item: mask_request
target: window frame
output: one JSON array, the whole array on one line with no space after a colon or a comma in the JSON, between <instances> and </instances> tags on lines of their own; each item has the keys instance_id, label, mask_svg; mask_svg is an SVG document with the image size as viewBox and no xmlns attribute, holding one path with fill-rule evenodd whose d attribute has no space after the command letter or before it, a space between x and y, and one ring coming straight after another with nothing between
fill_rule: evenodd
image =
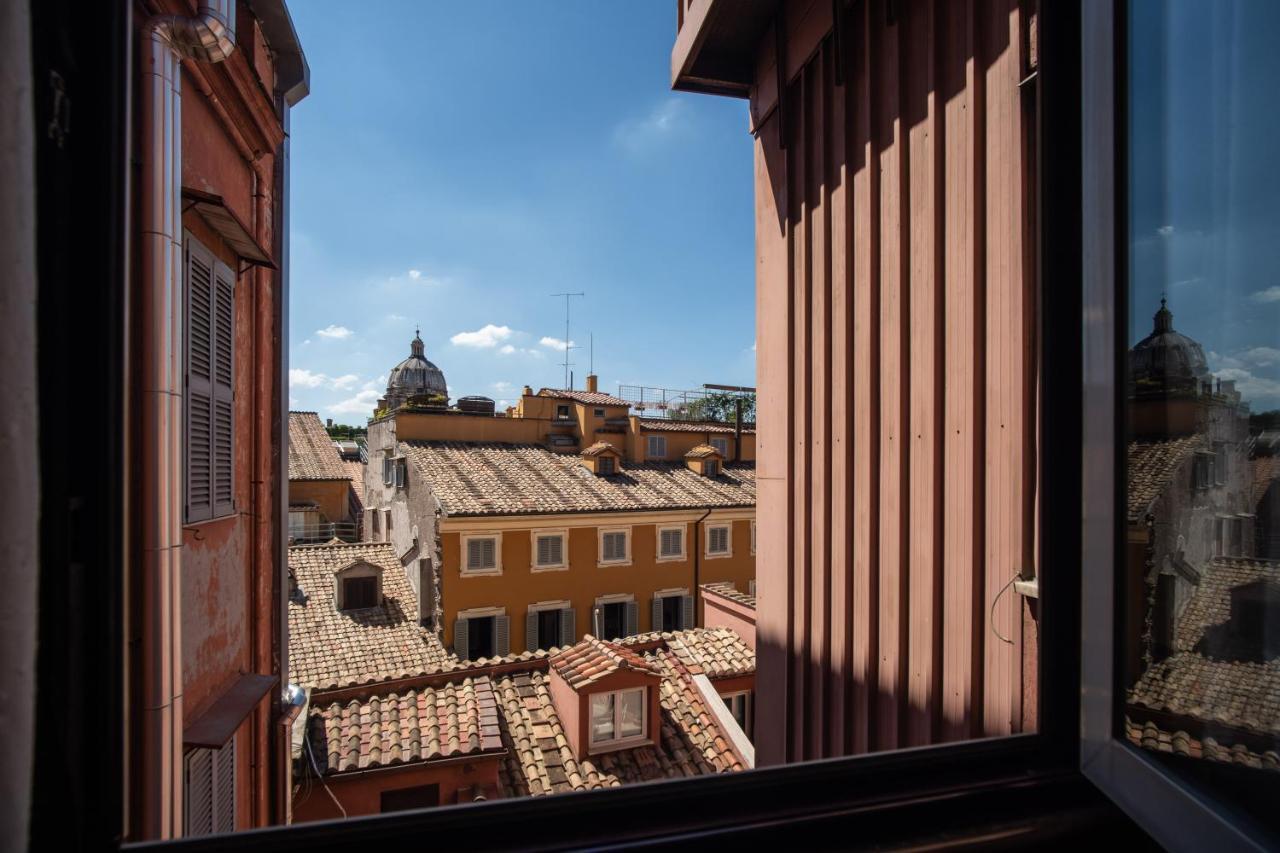
<instances>
[{"instance_id":1,"label":"window frame","mask_svg":"<svg viewBox=\"0 0 1280 853\"><path fill-rule=\"evenodd\" d=\"M730 715L737 719L733 712L733 707L728 700L739 699L743 700L745 723L738 721L744 733L751 739L753 726L753 689L743 689L720 694L720 698L726 702Z\"/></svg>"},{"instance_id":2,"label":"window frame","mask_svg":"<svg viewBox=\"0 0 1280 853\"><path fill-rule=\"evenodd\" d=\"M597 528L598 549L597 554L597 567L605 567L628 566L632 564L632 550L631 537L632 529L629 525L624 527L603 527ZM605 560L604 541L605 535L623 534L625 556L621 559L613 560Z\"/></svg>"},{"instance_id":3,"label":"window frame","mask_svg":"<svg viewBox=\"0 0 1280 853\"><path fill-rule=\"evenodd\" d=\"M502 551L502 531L476 531L459 533L460 547L460 554L459 573L461 577L499 576L503 574ZM494 539L494 566L480 569L469 569L469 543L474 540Z\"/></svg>"},{"instance_id":4,"label":"window frame","mask_svg":"<svg viewBox=\"0 0 1280 853\"><path fill-rule=\"evenodd\" d=\"M592 754L628 748L649 742L649 707L648 686L622 688L617 690L593 692L588 697L588 754ZM621 704L619 700L622 694L641 693L642 711L641 719L642 725L640 734L624 737L616 737L620 728ZM602 697L613 697L613 729L615 737L596 741L594 709L595 701Z\"/></svg>"},{"instance_id":5,"label":"window frame","mask_svg":"<svg viewBox=\"0 0 1280 853\"><path fill-rule=\"evenodd\" d=\"M1221 796L1231 788L1206 789L1186 774L1172 772L1151 753L1130 743L1120 730L1124 714L1123 663L1125 625L1119 567L1124 565L1125 455L1127 435L1125 385L1120 379L1127 367L1128 283L1128 4L1123 0L1098 0L1083 7L1081 50L1093 60L1082 64L1082 201L1080 213L1082 228L1083 408L1090 412L1082 433L1082 596L1090 605L1081 612L1080 770L1160 844L1171 849L1253 847L1269 837L1266 830L1232 808ZM1198 454L1192 472L1192 490L1201 489ZM1213 485L1212 474L1203 487Z\"/></svg>"},{"instance_id":6,"label":"window frame","mask_svg":"<svg viewBox=\"0 0 1280 853\"><path fill-rule=\"evenodd\" d=\"M667 447L666 436L650 434L646 434L645 455L646 460L653 459L665 460L667 457ZM661 447L661 453L654 453L652 450L655 442Z\"/></svg>"},{"instance_id":7,"label":"window frame","mask_svg":"<svg viewBox=\"0 0 1280 853\"><path fill-rule=\"evenodd\" d=\"M676 562L688 560L687 533L687 524L680 524L661 524L655 525L655 562ZM679 554L673 555L664 555L662 551L662 532L677 529L681 535L681 546Z\"/></svg>"},{"instance_id":8,"label":"window frame","mask_svg":"<svg viewBox=\"0 0 1280 853\"><path fill-rule=\"evenodd\" d=\"M729 459L728 445L729 439L723 436L713 436L709 437L708 444L719 452L722 458Z\"/></svg>"},{"instance_id":9,"label":"window frame","mask_svg":"<svg viewBox=\"0 0 1280 853\"><path fill-rule=\"evenodd\" d=\"M569 552L569 528L556 528L554 529L535 529L530 531L531 546L530 561L531 572L568 571L570 567ZM540 538L560 538L560 561L556 563L541 564L538 560L538 543Z\"/></svg>"},{"instance_id":10,"label":"window frame","mask_svg":"<svg viewBox=\"0 0 1280 853\"><path fill-rule=\"evenodd\" d=\"M705 521L703 534L704 546L703 559L724 559L733 557L733 523L731 519L726 521ZM725 542L725 551L711 551L711 533L713 529L726 529Z\"/></svg>"}]
</instances>

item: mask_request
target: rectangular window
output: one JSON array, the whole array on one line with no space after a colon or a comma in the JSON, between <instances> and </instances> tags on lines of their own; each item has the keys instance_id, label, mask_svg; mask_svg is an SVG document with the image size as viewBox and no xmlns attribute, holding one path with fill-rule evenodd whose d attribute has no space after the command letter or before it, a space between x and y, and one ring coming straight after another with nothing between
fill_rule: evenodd
<instances>
[{"instance_id":1,"label":"rectangular window","mask_svg":"<svg viewBox=\"0 0 1280 853\"><path fill-rule=\"evenodd\" d=\"M354 609L374 607L378 605L377 596L377 577L370 577L347 578L342 581L343 588L342 595L343 609Z\"/></svg>"},{"instance_id":2,"label":"rectangular window","mask_svg":"<svg viewBox=\"0 0 1280 853\"><path fill-rule=\"evenodd\" d=\"M628 533L623 530L602 532L600 538L600 563L623 563L629 560L627 549Z\"/></svg>"},{"instance_id":3,"label":"rectangular window","mask_svg":"<svg viewBox=\"0 0 1280 853\"><path fill-rule=\"evenodd\" d=\"M631 601L617 601L600 604L597 608L599 612L599 636L604 639L617 639L630 636L636 632L635 603Z\"/></svg>"},{"instance_id":4,"label":"rectangular window","mask_svg":"<svg viewBox=\"0 0 1280 853\"><path fill-rule=\"evenodd\" d=\"M731 553L730 544L730 535L731 527L727 525L716 525L707 527L707 544L706 553L710 556L726 556Z\"/></svg>"},{"instance_id":5,"label":"rectangular window","mask_svg":"<svg viewBox=\"0 0 1280 853\"><path fill-rule=\"evenodd\" d=\"M495 650L494 637L495 617L489 617L471 618L467 619L467 657L473 660L494 656Z\"/></svg>"},{"instance_id":6,"label":"rectangular window","mask_svg":"<svg viewBox=\"0 0 1280 853\"><path fill-rule=\"evenodd\" d=\"M235 428L233 403L235 378L234 272L188 233L185 238L186 292L185 390L186 454L185 513L187 523L225 516L234 512L234 479L233 475Z\"/></svg>"},{"instance_id":7,"label":"rectangular window","mask_svg":"<svg viewBox=\"0 0 1280 853\"><path fill-rule=\"evenodd\" d=\"M498 547L496 537L473 537L465 540L465 552L466 556L465 571L470 572L483 572L496 571L498 567L497 557Z\"/></svg>"},{"instance_id":8,"label":"rectangular window","mask_svg":"<svg viewBox=\"0 0 1280 853\"><path fill-rule=\"evenodd\" d=\"M236 744L234 735L219 749L199 748L187 752L184 759L184 787L185 805L184 814L185 836L198 836L233 832L236 828Z\"/></svg>"},{"instance_id":9,"label":"rectangular window","mask_svg":"<svg viewBox=\"0 0 1280 853\"><path fill-rule=\"evenodd\" d=\"M546 649L562 645L563 641L560 634L561 610L544 610L536 613L537 623L537 648Z\"/></svg>"},{"instance_id":10,"label":"rectangular window","mask_svg":"<svg viewBox=\"0 0 1280 853\"><path fill-rule=\"evenodd\" d=\"M575 612L568 602L551 602L531 606L526 618L526 649L530 651L570 645L577 641Z\"/></svg>"},{"instance_id":11,"label":"rectangular window","mask_svg":"<svg viewBox=\"0 0 1280 853\"><path fill-rule=\"evenodd\" d=\"M653 598L652 630L667 632L686 630L694 627L694 601L693 596L681 593L657 595Z\"/></svg>"},{"instance_id":12,"label":"rectangular window","mask_svg":"<svg viewBox=\"0 0 1280 853\"><path fill-rule=\"evenodd\" d=\"M462 611L454 622L454 651L460 660L478 660L482 658L503 657L509 654L510 649L509 634L509 617L498 608L482 608L471 611Z\"/></svg>"},{"instance_id":13,"label":"rectangular window","mask_svg":"<svg viewBox=\"0 0 1280 853\"><path fill-rule=\"evenodd\" d=\"M560 568L566 566L565 555L565 534L557 533L558 534L539 535L535 536L536 545L535 552L535 567L540 568Z\"/></svg>"},{"instance_id":14,"label":"rectangular window","mask_svg":"<svg viewBox=\"0 0 1280 853\"><path fill-rule=\"evenodd\" d=\"M647 437L647 444L646 457L650 459L665 459L667 453L665 436L659 436L651 435Z\"/></svg>"},{"instance_id":15,"label":"rectangular window","mask_svg":"<svg viewBox=\"0 0 1280 853\"><path fill-rule=\"evenodd\" d=\"M615 460L609 456L602 456L599 461L599 473L604 476L612 476L615 472Z\"/></svg>"},{"instance_id":16,"label":"rectangular window","mask_svg":"<svg viewBox=\"0 0 1280 853\"><path fill-rule=\"evenodd\" d=\"M659 558L674 559L684 558L684 527L668 527L659 529L658 533L659 539Z\"/></svg>"},{"instance_id":17,"label":"rectangular window","mask_svg":"<svg viewBox=\"0 0 1280 853\"><path fill-rule=\"evenodd\" d=\"M393 458L388 455L383 457L383 481L384 485L392 485L394 481Z\"/></svg>"},{"instance_id":18,"label":"rectangular window","mask_svg":"<svg viewBox=\"0 0 1280 853\"><path fill-rule=\"evenodd\" d=\"M721 437L714 437L710 439L710 445L718 451L722 457L728 458L728 439Z\"/></svg>"},{"instance_id":19,"label":"rectangular window","mask_svg":"<svg viewBox=\"0 0 1280 853\"><path fill-rule=\"evenodd\" d=\"M723 698L732 715L749 739L753 736L751 725L751 691L742 691L723 695Z\"/></svg>"},{"instance_id":20,"label":"rectangular window","mask_svg":"<svg viewBox=\"0 0 1280 853\"><path fill-rule=\"evenodd\" d=\"M605 417L605 410L602 408L596 408L594 411L594 417L601 418Z\"/></svg>"},{"instance_id":21,"label":"rectangular window","mask_svg":"<svg viewBox=\"0 0 1280 853\"><path fill-rule=\"evenodd\" d=\"M386 813L407 810L437 807L440 803L439 784L431 784L406 788L384 791L380 792L380 813Z\"/></svg>"},{"instance_id":22,"label":"rectangular window","mask_svg":"<svg viewBox=\"0 0 1280 853\"><path fill-rule=\"evenodd\" d=\"M590 738L592 746L608 745L643 738L646 730L645 700L646 687L592 695L590 702L591 711Z\"/></svg>"},{"instance_id":23,"label":"rectangular window","mask_svg":"<svg viewBox=\"0 0 1280 853\"><path fill-rule=\"evenodd\" d=\"M570 419L570 407L567 405L559 405L557 408L557 419Z\"/></svg>"},{"instance_id":24,"label":"rectangular window","mask_svg":"<svg viewBox=\"0 0 1280 853\"><path fill-rule=\"evenodd\" d=\"M407 460L402 457L393 460L393 464L394 484L397 489L401 489L405 487L407 480Z\"/></svg>"},{"instance_id":25,"label":"rectangular window","mask_svg":"<svg viewBox=\"0 0 1280 853\"><path fill-rule=\"evenodd\" d=\"M756 521L753 519L750 523L750 552L753 556L756 552Z\"/></svg>"}]
</instances>

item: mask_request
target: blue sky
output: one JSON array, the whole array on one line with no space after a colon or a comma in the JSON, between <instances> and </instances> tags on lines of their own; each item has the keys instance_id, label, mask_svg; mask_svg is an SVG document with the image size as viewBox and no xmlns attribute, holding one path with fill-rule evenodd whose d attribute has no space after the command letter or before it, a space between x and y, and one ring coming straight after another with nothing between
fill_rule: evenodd
<instances>
[{"instance_id":1,"label":"blue sky","mask_svg":"<svg viewBox=\"0 0 1280 853\"><path fill-rule=\"evenodd\" d=\"M754 384L754 288L752 147L744 101L670 92L669 61L677 14L672 2L381 2L355 14L349 3L308 0L290 6L311 70L311 94L292 111L290 405L361 424L384 388L387 370L408 354L415 323L420 323L428 357L444 370L453 397L476 393L513 402L522 386L563 385L564 301L549 294L584 290L585 298L573 300L572 358L579 388L588 369L588 333L594 333L595 366L603 390L615 391L618 381L683 388L712 383Z\"/></svg>"}]
</instances>

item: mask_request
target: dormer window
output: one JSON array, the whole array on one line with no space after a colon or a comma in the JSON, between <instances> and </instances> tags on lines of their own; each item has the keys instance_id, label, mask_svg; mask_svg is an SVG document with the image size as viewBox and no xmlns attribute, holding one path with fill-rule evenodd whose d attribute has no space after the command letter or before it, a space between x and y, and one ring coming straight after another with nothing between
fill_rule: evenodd
<instances>
[{"instance_id":1,"label":"dormer window","mask_svg":"<svg viewBox=\"0 0 1280 853\"><path fill-rule=\"evenodd\" d=\"M567 405L557 405L556 415L557 419L564 420L568 420L570 417L570 407Z\"/></svg>"},{"instance_id":2,"label":"dormer window","mask_svg":"<svg viewBox=\"0 0 1280 853\"><path fill-rule=\"evenodd\" d=\"M704 463L704 475L708 477L717 477L719 474L719 464L718 460L710 459Z\"/></svg>"},{"instance_id":3,"label":"dormer window","mask_svg":"<svg viewBox=\"0 0 1280 853\"><path fill-rule=\"evenodd\" d=\"M629 742L645 740L646 734L646 688L641 687L604 693L595 693L591 697L590 745L594 747L624 745Z\"/></svg>"},{"instance_id":4,"label":"dormer window","mask_svg":"<svg viewBox=\"0 0 1280 853\"><path fill-rule=\"evenodd\" d=\"M335 573L335 605L340 612L380 606L382 602L381 587L381 568L367 562L359 561L349 565Z\"/></svg>"},{"instance_id":5,"label":"dormer window","mask_svg":"<svg viewBox=\"0 0 1280 853\"><path fill-rule=\"evenodd\" d=\"M581 454L582 463L589 471L598 476L611 476L617 473L619 468L620 452L617 447L606 441L599 441L584 449Z\"/></svg>"},{"instance_id":6,"label":"dormer window","mask_svg":"<svg viewBox=\"0 0 1280 853\"><path fill-rule=\"evenodd\" d=\"M611 476L615 474L615 460L611 457L602 457L598 464L598 474L601 476Z\"/></svg>"},{"instance_id":7,"label":"dormer window","mask_svg":"<svg viewBox=\"0 0 1280 853\"><path fill-rule=\"evenodd\" d=\"M716 477L720 474L723 455L720 450L710 444L699 444L683 455L687 466L693 473L707 477Z\"/></svg>"}]
</instances>

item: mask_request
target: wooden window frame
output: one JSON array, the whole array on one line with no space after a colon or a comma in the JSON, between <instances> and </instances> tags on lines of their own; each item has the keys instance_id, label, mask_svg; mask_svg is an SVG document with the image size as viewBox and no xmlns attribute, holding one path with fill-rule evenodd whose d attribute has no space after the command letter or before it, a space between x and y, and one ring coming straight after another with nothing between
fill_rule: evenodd
<instances>
[{"instance_id":1,"label":"wooden window frame","mask_svg":"<svg viewBox=\"0 0 1280 853\"><path fill-rule=\"evenodd\" d=\"M593 754L630 748L650 742L649 735L649 686L641 687L630 687L612 691L603 691L591 693L588 700L588 753ZM617 737L601 740L595 740L594 719L594 705L597 698L613 696L614 735L620 729L621 705L619 699L622 694L641 693L642 707L642 725L640 734L626 737Z\"/></svg>"},{"instance_id":2,"label":"wooden window frame","mask_svg":"<svg viewBox=\"0 0 1280 853\"><path fill-rule=\"evenodd\" d=\"M460 533L460 557L459 572L462 577L496 576L503 574L502 549L502 531L476 532ZM494 566L480 569L469 569L469 542L481 539L494 539Z\"/></svg>"}]
</instances>

